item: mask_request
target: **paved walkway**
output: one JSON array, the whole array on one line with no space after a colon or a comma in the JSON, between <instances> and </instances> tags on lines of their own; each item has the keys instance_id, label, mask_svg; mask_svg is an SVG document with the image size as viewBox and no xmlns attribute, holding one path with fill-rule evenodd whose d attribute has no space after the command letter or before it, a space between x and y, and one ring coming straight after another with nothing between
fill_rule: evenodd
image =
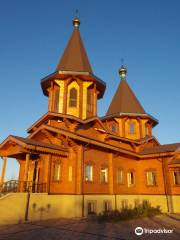
<instances>
[{"instance_id":1,"label":"paved walkway","mask_svg":"<svg viewBox=\"0 0 180 240\"><path fill-rule=\"evenodd\" d=\"M173 215L169 216L165 215L161 215L150 219L146 218L127 221L115 223L100 223L84 219L77 220L73 219L68 220L66 219L51 220L40 222L20 224L19 225L3 226L0 227L0 240L53 240L97 240L120 239L118 240L126 239L130 240L139 239L155 239L180 240L180 215ZM173 233L161 234L163 233L142 234L141 236L137 236L134 232L136 227L140 227L148 229L164 229L173 230Z\"/></svg>"}]
</instances>

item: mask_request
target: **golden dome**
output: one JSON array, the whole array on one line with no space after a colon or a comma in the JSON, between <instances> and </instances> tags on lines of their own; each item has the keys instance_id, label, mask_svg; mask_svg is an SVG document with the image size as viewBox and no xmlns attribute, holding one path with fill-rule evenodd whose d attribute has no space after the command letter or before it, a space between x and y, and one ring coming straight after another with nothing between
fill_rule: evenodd
<instances>
[{"instance_id":1,"label":"golden dome","mask_svg":"<svg viewBox=\"0 0 180 240\"><path fill-rule=\"evenodd\" d=\"M127 70L125 66L123 65L122 65L119 70L119 74L121 79L126 79Z\"/></svg>"},{"instance_id":2,"label":"golden dome","mask_svg":"<svg viewBox=\"0 0 180 240\"><path fill-rule=\"evenodd\" d=\"M73 20L73 24L74 28L77 28L78 29L80 25L80 21L76 16Z\"/></svg>"}]
</instances>

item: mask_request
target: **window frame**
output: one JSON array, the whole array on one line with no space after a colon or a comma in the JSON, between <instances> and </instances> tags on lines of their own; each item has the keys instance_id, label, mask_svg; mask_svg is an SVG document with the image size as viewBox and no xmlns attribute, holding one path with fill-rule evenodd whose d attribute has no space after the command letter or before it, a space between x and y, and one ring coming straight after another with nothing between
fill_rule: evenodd
<instances>
[{"instance_id":1,"label":"window frame","mask_svg":"<svg viewBox=\"0 0 180 240\"><path fill-rule=\"evenodd\" d=\"M106 167L101 167L100 172L100 183L103 184L107 184L108 182L108 176L109 178L108 174L109 176L108 171L108 167L104 166ZM102 174L104 169L105 171L105 176L104 174L105 178L103 179L106 179L102 181Z\"/></svg>"},{"instance_id":2,"label":"window frame","mask_svg":"<svg viewBox=\"0 0 180 240\"><path fill-rule=\"evenodd\" d=\"M84 178L85 176L85 182L93 182L93 165L91 163L87 163L85 166L85 170L84 175L85 173ZM87 171L86 172L87 168L90 168L90 173L89 171L90 175L90 178L88 178L87 173L86 175Z\"/></svg>"},{"instance_id":3,"label":"window frame","mask_svg":"<svg viewBox=\"0 0 180 240\"><path fill-rule=\"evenodd\" d=\"M73 178L73 170L72 165L69 165L68 170L68 182L72 182Z\"/></svg>"},{"instance_id":4,"label":"window frame","mask_svg":"<svg viewBox=\"0 0 180 240\"><path fill-rule=\"evenodd\" d=\"M105 200L103 201L103 210L104 212L108 212L112 210L112 201L111 200ZM106 206L107 206L107 209L106 209ZM107 204L107 205L106 205Z\"/></svg>"},{"instance_id":5,"label":"window frame","mask_svg":"<svg viewBox=\"0 0 180 240\"><path fill-rule=\"evenodd\" d=\"M146 182L147 186L153 186L151 187L156 186L157 186L157 175L156 170L146 170ZM154 181L152 183L148 182L148 173L152 173L152 174L151 178L152 176L151 180Z\"/></svg>"},{"instance_id":6,"label":"window frame","mask_svg":"<svg viewBox=\"0 0 180 240\"><path fill-rule=\"evenodd\" d=\"M54 94L54 105L53 103L54 107L54 112L59 112L60 100L60 87L56 88L55 87Z\"/></svg>"},{"instance_id":7,"label":"window frame","mask_svg":"<svg viewBox=\"0 0 180 240\"><path fill-rule=\"evenodd\" d=\"M62 165L61 161L54 161L53 166L53 182L60 182L61 181L62 173ZM56 169L56 165L60 166L59 167L59 168L58 172L59 170L58 177L59 178L55 178L56 176L56 172L55 174Z\"/></svg>"},{"instance_id":8,"label":"window frame","mask_svg":"<svg viewBox=\"0 0 180 240\"><path fill-rule=\"evenodd\" d=\"M129 170L127 173L127 183L128 187L136 186L135 185L135 171L133 170ZM129 174L132 174L133 178L131 179L133 179L133 183L129 183L129 176L128 178Z\"/></svg>"},{"instance_id":9,"label":"window frame","mask_svg":"<svg viewBox=\"0 0 180 240\"><path fill-rule=\"evenodd\" d=\"M174 186L180 186L180 170L173 170L173 182ZM178 177L177 175L178 178L176 180L175 173L178 173Z\"/></svg>"},{"instance_id":10,"label":"window frame","mask_svg":"<svg viewBox=\"0 0 180 240\"><path fill-rule=\"evenodd\" d=\"M87 91L87 111L88 113L92 113L93 109L93 97L92 90L88 88Z\"/></svg>"},{"instance_id":11,"label":"window frame","mask_svg":"<svg viewBox=\"0 0 180 240\"><path fill-rule=\"evenodd\" d=\"M149 132L149 125L147 123L145 126L145 136L149 136L150 135Z\"/></svg>"},{"instance_id":12,"label":"window frame","mask_svg":"<svg viewBox=\"0 0 180 240\"><path fill-rule=\"evenodd\" d=\"M129 122L129 134L130 134L132 135L136 133L136 124L133 122Z\"/></svg>"},{"instance_id":13,"label":"window frame","mask_svg":"<svg viewBox=\"0 0 180 240\"><path fill-rule=\"evenodd\" d=\"M116 123L112 123L111 127L111 131L112 133L116 133L117 131L117 124Z\"/></svg>"},{"instance_id":14,"label":"window frame","mask_svg":"<svg viewBox=\"0 0 180 240\"><path fill-rule=\"evenodd\" d=\"M68 103L69 108L77 108L78 101L77 97L78 99L78 91L75 87L71 87L73 88L70 88L69 93L69 105Z\"/></svg>"},{"instance_id":15,"label":"window frame","mask_svg":"<svg viewBox=\"0 0 180 240\"><path fill-rule=\"evenodd\" d=\"M89 200L91 201L87 201L87 215L96 214L97 208L97 202L94 200ZM90 203L92 207L93 205L93 211L89 211L89 205ZM91 208L91 207L90 206L90 208Z\"/></svg>"},{"instance_id":16,"label":"window frame","mask_svg":"<svg viewBox=\"0 0 180 240\"><path fill-rule=\"evenodd\" d=\"M124 169L122 168L118 168L116 172L116 180L118 185L120 185L124 184ZM118 173L120 170L122 174L121 177L121 181L119 181L119 177Z\"/></svg>"}]
</instances>

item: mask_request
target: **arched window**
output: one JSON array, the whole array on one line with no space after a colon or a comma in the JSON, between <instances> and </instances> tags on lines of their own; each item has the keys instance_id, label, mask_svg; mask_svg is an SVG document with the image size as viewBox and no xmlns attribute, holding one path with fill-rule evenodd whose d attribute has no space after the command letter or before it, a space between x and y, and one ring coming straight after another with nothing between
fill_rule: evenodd
<instances>
[{"instance_id":1,"label":"arched window","mask_svg":"<svg viewBox=\"0 0 180 240\"><path fill-rule=\"evenodd\" d=\"M148 125L145 125L145 135L148 136L149 134L149 129Z\"/></svg>"},{"instance_id":2,"label":"arched window","mask_svg":"<svg viewBox=\"0 0 180 240\"><path fill-rule=\"evenodd\" d=\"M129 187L135 184L135 179L134 174L135 176L134 171L130 171L127 173L127 177L128 187Z\"/></svg>"},{"instance_id":3,"label":"arched window","mask_svg":"<svg viewBox=\"0 0 180 240\"><path fill-rule=\"evenodd\" d=\"M60 105L59 100L60 92L60 88L56 88L54 94L54 110L55 112L59 112L59 103Z\"/></svg>"},{"instance_id":4,"label":"arched window","mask_svg":"<svg viewBox=\"0 0 180 240\"><path fill-rule=\"evenodd\" d=\"M54 163L53 176L53 180L56 181L60 181L61 177L61 163L58 161Z\"/></svg>"},{"instance_id":5,"label":"arched window","mask_svg":"<svg viewBox=\"0 0 180 240\"><path fill-rule=\"evenodd\" d=\"M112 132L115 133L116 133L116 124L114 122L111 127Z\"/></svg>"},{"instance_id":6,"label":"arched window","mask_svg":"<svg viewBox=\"0 0 180 240\"><path fill-rule=\"evenodd\" d=\"M70 96L69 103L69 107L77 107L77 92L76 88L72 88L71 90L70 88Z\"/></svg>"},{"instance_id":7,"label":"arched window","mask_svg":"<svg viewBox=\"0 0 180 240\"><path fill-rule=\"evenodd\" d=\"M87 89L87 110L88 112L92 112L92 94L91 89Z\"/></svg>"},{"instance_id":8,"label":"arched window","mask_svg":"<svg viewBox=\"0 0 180 240\"><path fill-rule=\"evenodd\" d=\"M93 181L93 166L91 164L87 164L85 167L85 181Z\"/></svg>"},{"instance_id":9,"label":"arched window","mask_svg":"<svg viewBox=\"0 0 180 240\"><path fill-rule=\"evenodd\" d=\"M135 123L131 122L129 125L129 132L130 134L134 134L135 132Z\"/></svg>"}]
</instances>

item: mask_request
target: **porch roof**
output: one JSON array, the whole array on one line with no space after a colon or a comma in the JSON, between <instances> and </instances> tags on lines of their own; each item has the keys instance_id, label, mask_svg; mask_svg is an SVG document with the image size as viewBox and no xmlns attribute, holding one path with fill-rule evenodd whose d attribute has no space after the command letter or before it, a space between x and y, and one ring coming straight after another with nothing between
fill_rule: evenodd
<instances>
[{"instance_id":1,"label":"porch roof","mask_svg":"<svg viewBox=\"0 0 180 240\"><path fill-rule=\"evenodd\" d=\"M40 153L48 153L60 155L67 156L68 152L68 149L64 147L53 144L44 143L33 139L25 138L17 136L9 135L0 145L0 156L15 156L15 155L19 156L20 154L24 154L24 152L30 152L28 151L35 153L35 152ZM15 153L13 150L13 155L10 150L8 154L8 143L9 145L9 149L11 145L12 146L18 145L21 148L16 150L15 149Z\"/></svg>"}]
</instances>

